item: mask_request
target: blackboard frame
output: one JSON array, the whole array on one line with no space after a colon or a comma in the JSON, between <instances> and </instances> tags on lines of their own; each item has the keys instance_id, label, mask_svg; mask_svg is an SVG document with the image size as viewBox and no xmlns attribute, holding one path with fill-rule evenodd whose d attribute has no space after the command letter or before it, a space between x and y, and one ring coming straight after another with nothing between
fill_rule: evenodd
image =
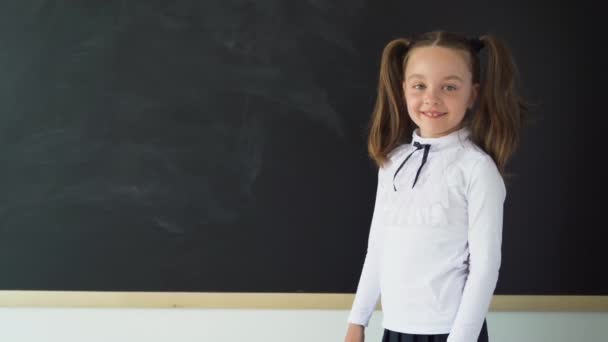
<instances>
[{"instance_id":1,"label":"blackboard frame","mask_svg":"<svg viewBox=\"0 0 608 342\"><path fill-rule=\"evenodd\" d=\"M0 307L40 307L44 308L57 307L92 308L191 308L214 309L290 309L303 310L312 309L335 310L349 310L354 298L354 294L274 293L214 293L172 292L105 292L83 291L14 291L2 290L0 294ZM494 295L490 307L490 312L608 312L608 296L552 295ZM380 302L376 309L381 310Z\"/></svg>"}]
</instances>

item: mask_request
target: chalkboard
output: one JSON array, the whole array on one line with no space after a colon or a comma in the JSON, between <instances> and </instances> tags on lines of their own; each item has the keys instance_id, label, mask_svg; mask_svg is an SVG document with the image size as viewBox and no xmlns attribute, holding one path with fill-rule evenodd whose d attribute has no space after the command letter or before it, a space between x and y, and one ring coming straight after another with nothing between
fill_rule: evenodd
<instances>
[{"instance_id":1,"label":"chalkboard","mask_svg":"<svg viewBox=\"0 0 608 342\"><path fill-rule=\"evenodd\" d=\"M513 52L521 73L522 93L531 103L533 123L524 130L521 145L507 169L515 175L509 182L505 209L502 268L495 295L608 295L604 248L607 227L603 218L605 176L598 164L604 156L600 126L593 121L605 113L602 97L593 96L597 56L587 47L594 41L589 28L575 25L589 13L582 5L574 9L550 7L551 13L506 2L451 3L450 7L403 1L138 1L23 1L2 1L0 11L0 290L17 290L306 293L354 293L364 259L374 200L377 172L366 151L366 128L374 103L381 49L391 39L440 28L478 35L489 32L504 39Z\"/></svg>"}]
</instances>

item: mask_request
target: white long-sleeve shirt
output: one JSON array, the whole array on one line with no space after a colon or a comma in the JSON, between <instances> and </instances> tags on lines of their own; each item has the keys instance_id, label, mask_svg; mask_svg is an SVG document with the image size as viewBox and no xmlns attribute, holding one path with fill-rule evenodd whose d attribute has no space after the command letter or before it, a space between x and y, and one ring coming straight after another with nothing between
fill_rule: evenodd
<instances>
[{"instance_id":1,"label":"white long-sleeve shirt","mask_svg":"<svg viewBox=\"0 0 608 342\"><path fill-rule=\"evenodd\" d=\"M383 309L383 327L394 331L413 334L449 334L447 342L476 342L487 314L498 278L501 259L503 208L506 195L505 184L492 158L469 139L470 131L465 127L439 138L421 138L416 128L412 136L412 143L399 146L389 154L389 162L379 169L376 199L370 230L366 257L348 322L367 326L379 298ZM416 148L412 145L416 141L423 144L431 144L426 162L413 189L412 184L422 160L424 149L415 151L401 169L393 182L395 172L404 159Z\"/></svg>"}]
</instances>

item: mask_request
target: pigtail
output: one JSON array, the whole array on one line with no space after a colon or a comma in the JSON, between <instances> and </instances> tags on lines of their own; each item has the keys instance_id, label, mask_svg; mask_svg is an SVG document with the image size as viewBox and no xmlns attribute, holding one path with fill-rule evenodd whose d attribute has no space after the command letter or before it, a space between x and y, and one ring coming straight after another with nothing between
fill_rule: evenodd
<instances>
[{"instance_id":1,"label":"pigtail","mask_svg":"<svg viewBox=\"0 0 608 342\"><path fill-rule=\"evenodd\" d=\"M516 83L518 75L517 69L510 52L503 42L492 35L485 35L479 38L487 52L487 62L485 76L481 86L477 110L471 121L471 133L473 140L493 158L502 175L507 176L505 172L506 163L517 147L520 137L519 133L524 123L528 107L516 90Z\"/></svg>"},{"instance_id":2,"label":"pigtail","mask_svg":"<svg viewBox=\"0 0 608 342\"><path fill-rule=\"evenodd\" d=\"M407 118L407 108L402 86L404 74L405 58L411 43L408 39L399 38L391 41L384 48L381 61L377 96L371 121L369 126L368 147L369 155L376 163L380 167L387 161L388 155L401 141L406 134L411 134L413 124Z\"/></svg>"}]
</instances>

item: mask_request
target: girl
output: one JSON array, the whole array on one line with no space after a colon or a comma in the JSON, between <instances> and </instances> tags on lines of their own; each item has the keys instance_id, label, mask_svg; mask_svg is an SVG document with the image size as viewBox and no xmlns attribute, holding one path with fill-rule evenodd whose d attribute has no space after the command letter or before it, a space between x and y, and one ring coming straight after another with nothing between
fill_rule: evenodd
<instances>
[{"instance_id":1,"label":"girl","mask_svg":"<svg viewBox=\"0 0 608 342\"><path fill-rule=\"evenodd\" d=\"M346 342L364 341L364 333L381 293L384 333L382 341L468 342L488 341L486 317L498 278L501 256L503 206L507 192L504 181L505 165L517 146L527 107L515 90L516 66L504 43L491 34L471 39L460 33L433 31L414 39L396 39L387 44L382 55L377 99L371 122L368 143L369 154L379 168L376 201L369 234L367 253L350 315ZM479 53L487 52L487 64L482 78Z\"/></svg>"}]
</instances>

